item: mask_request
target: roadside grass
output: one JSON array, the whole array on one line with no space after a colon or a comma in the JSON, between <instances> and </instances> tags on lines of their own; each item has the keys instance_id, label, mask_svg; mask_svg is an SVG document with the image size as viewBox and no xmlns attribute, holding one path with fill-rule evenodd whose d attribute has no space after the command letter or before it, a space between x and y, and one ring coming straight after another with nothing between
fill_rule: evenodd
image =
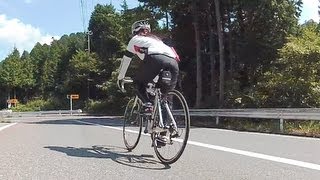
<instances>
[{"instance_id":1,"label":"roadside grass","mask_svg":"<svg viewBox=\"0 0 320 180\"><path fill-rule=\"evenodd\" d=\"M316 137L320 137L320 123L319 121L315 121L309 120L311 121L286 121L285 128L286 132L289 134L307 136Z\"/></svg>"},{"instance_id":2,"label":"roadside grass","mask_svg":"<svg viewBox=\"0 0 320 180\"><path fill-rule=\"evenodd\" d=\"M205 127L218 128L232 130L240 131L257 132L267 133L282 134L300 136L315 137L320 138L320 121L304 121L288 120L284 121L284 132L280 132L279 120L273 119L275 120L269 119L254 119L232 118L220 118L217 126L215 118L209 117L191 117L191 125L198 127Z\"/></svg>"},{"instance_id":3,"label":"roadside grass","mask_svg":"<svg viewBox=\"0 0 320 180\"><path fill-rule=\"evenodd\" d=\"M3 118L4 117L0 117L0 123L11 123L11 121Z\"/></svg>"}]
</instances>

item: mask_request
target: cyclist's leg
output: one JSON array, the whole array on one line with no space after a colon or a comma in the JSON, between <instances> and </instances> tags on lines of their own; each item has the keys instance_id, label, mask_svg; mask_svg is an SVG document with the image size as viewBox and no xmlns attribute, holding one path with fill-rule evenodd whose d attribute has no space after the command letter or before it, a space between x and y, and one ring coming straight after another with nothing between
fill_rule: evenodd
<instances>
[{"instance_id":1,"label":"cyclist's leg","mask_svg":"<svg viewBox=\"0 0 320 180\"><path fill-rule=\"evenodd\" d=\"M144 61L140 66L138 69L134 78L134 82L136 87L138 97L142 100L143 103L147 103L151 101L150 100L146 91L147 84L153 80L159 73L162 68L162 65L158 63L160 62L154 60L151 56L146 56L145 60Z\"/></svg>"},{"instance_id":2,"label":"cyclist's leg","mask_svg":"<svg viewBox=\"0 0 320 180\"><path fill-rule=\"evenodd\" d=\"M179 70L178 62L174 59L172 62L172 60L168 62L167 67L171 74L171 81L168 91L169 91L173 90L176 86L178 80Z\"/></svg>"},{"instance_id":3,"label":"cyclist's leg","mask_svg":"<svg viewBox=\"0 0 320 180\"><path fill-rule=\"evenodd\" d=\"M170 80L169 84L165 85L167 87L162 87L161 89L162 93L162 97L165 102L167 98L168 98L168 102L171 102L169 97L167 97L168 92L174 89L177 83L178 78L179 70L178 62L174 59L167 56L161 56L157 57L161 60L158 60L162 63L161 65L165 71L170 71L171 77L171 82ZM163 120L165 124L171 122L168 122L169 118L169 116L163 103L162 104ZM169 105L170 107L170 104Z\"/></svg>"},{"instance_id":4,"label":"cyclist's leg","mask_svg":"<svg viewBox=\"0 0 320 180\"><path fill-rule=\"evenodd\" d=\"M150 101L150 100L146 91L145 84L137 80L137 81L134 82L137 96L141 99L143 103L151 102Z\"/></svg>"},{"instance_id":5,"label":"cyclist's leg","mask_svg":"<svg viewBox=\"0 0 320 180\"><path fill-rule=\"evenodd\" d=\"M151 58L152 56L154 62L157 62L158 66L159 67L164 70L169 71L170 71L171 77L171 81L166 85L162 83L161 82L161 86L162 96L165 96L170 90L174 89L177 82L179 69L176 60L167 56L163 55L151 55ZM167 130L163 131L156 135L156 145L159 146L165 146L167 142L166 142L168 138L165 137L170 136L167 134ZM164 104L161 104L161 112L163 122L165 126L166 127L167 127L166 120L167 119L169 118L165 108L166 107L162 106ZM159 71L158 74L160 71L159 69Z\"/></svg>"},{"instance_id":6,"label":"cyclist's leg","mask_svg":"<svg viewBox=\"0 0 320 180\"><path fill-rule=\"evenodd\" d=\"M177 83L178 78L179 70L178 62L173 58L163 55L153 55L152 57L156 60L161 68L162 69L166 71L170 71L171 76L171 80L169 84L167 84L167 87L160 88L163 94L167 94L169 91L174 89ZM160 72L159 70L158 74Z\"/></svg>"}]
</instances>

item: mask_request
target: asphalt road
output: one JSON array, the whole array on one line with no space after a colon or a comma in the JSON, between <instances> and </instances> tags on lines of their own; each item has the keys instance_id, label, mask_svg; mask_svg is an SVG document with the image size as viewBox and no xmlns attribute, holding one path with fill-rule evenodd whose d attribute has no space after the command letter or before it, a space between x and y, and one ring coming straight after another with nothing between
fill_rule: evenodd
<instances>
[{"instance_id":1,"label":"asphalt road","mask_svg":"<svg viewBox=\"0 0 320 180\"><path fill-rule=\"evenodd\" d=\"M290 180L299 179L318 180L320 176L320 139L307 138L243 132L214 129L192 127L188 144L184 153L178 161L171 165L164 165L160 163L151 147L150 137L143 136L135 150L128 152L124 147L120 121L112 117L58 116L60 117L24 117L11 119L11 124L0 123L0 180L11 179L78 179L151 179L232 179L236 180L243 179L273 179Z\"/></svg>"}]
</instances>

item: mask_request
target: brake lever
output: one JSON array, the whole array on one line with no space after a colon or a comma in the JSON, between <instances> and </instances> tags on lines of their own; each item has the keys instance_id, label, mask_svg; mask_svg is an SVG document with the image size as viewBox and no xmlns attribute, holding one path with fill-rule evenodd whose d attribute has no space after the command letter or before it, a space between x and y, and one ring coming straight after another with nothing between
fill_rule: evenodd
<instances>
[{"instance_id":1,"label":"brake lever","mask_svg":"<svg viewBox=\"0 0 320 180\"><path fill-rule=\"evenodd\" d=\"M128 83L132 83L134 81L129 77L125 77L121 82L121 90L120 88L121 92L126 93L126 91L124 87L124 84Z\"/></svg>"}]
</instances>

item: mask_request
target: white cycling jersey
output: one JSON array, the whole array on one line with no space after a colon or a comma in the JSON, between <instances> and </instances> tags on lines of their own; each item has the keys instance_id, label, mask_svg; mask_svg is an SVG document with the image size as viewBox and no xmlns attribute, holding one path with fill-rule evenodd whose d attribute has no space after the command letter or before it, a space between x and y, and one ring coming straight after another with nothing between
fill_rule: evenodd
<instances>
[{"instance_id":1,"label":"white cycling jersey","mask_svg":"<svg viewBox=\"0 0 320 180\"><path fill-rule=\"evenodd\" d=\"M129 42L127 47L127 51L137 55L141 60L144 60L146 53L149 55L154 54L162 54L171 57L175 60L180 61L179 57L174 49L175 48L170 47L165 44L160 40L154 37L135 35ZM129 66L132 59L133 58L126 56L128 55L124 55L119 69L118 80L120 80L124 78L127 70Z\"/></svg>"},{"instance_id":2,"label":"white cycling jersey","mask_svg":"<svg viewBox=\"0 0 320 180\"><path fill-rule=\"evenodd\" d=\"M153 37L137 35L135 35L129 42L127 48L128 51L134 54L136 54L142 61L145 57L145 49L148 55L149 54L163 54L165 55L173 58L177 60L178 56L173 48L170 47L165 44L160 40Z\"/></svg>"}]
</instances>

